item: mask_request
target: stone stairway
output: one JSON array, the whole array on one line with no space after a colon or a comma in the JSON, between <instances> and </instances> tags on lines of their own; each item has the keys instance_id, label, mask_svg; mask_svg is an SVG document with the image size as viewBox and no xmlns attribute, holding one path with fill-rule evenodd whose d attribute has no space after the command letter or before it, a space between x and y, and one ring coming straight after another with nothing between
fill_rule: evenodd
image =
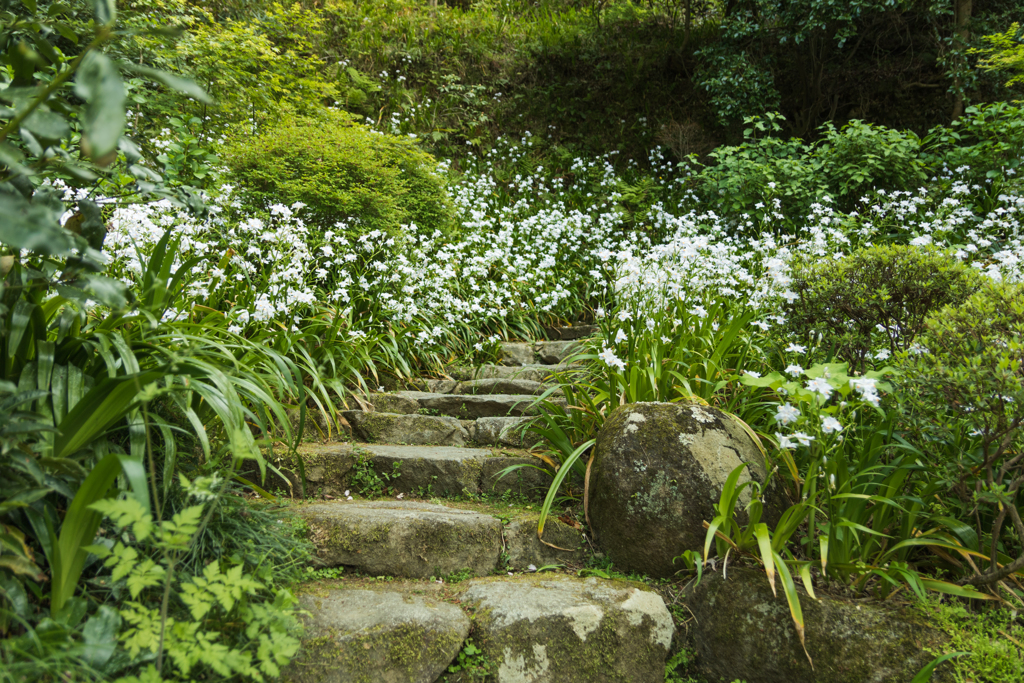
<instances>
[{"instance_id":1,"label":"stone stairway","mask_svg":"<svg viewBox=\"0 0 1024 683\"><path fill-rule=\"evenodd\" d=\"M572 357L584 349L579 341L594 329L582 327L547 331L557 341L502 344L500 363L475 368L452 367L444 378L413 380L397 391L370 394L363 409L343 412L354 441L307 446L301 449L308 495L320 501L295 506L308 529L320 568L342 568L347 579L309 584L300 596L307 628L301 652L282 678L297 683L488 681L509 682L661 681L675 626L662 598L641 584L535 571L541 567L581 567L588 542L577 522L552 515L546 521L543 543L538 537L539 507L551 479L543 461L522 450L534 444L526 428L536 415L538 396L556 403L564 401L551 380L552 374L573 371ZM387 497L353 501L349 491L373 478ZM296 491L299 468L291 467L288 484Z\"/></svg>"}]
</instances>

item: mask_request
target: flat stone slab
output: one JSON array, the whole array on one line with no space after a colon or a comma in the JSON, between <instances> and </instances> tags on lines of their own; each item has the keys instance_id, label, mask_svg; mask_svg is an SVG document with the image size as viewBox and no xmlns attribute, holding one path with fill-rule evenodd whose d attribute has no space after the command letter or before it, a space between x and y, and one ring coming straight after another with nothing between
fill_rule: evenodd
<instances>
[{"instance_id":1,"label":"flat stone slab","mask_svg":"<svg viewBox=\"0 0 1024 683\"><path fill-rule=\"evenodd\" d=\"M500 354L500 361L502 365L515 366L520 366L534 363L534 352L533 345L529 343L509 342L503 342L499 344Z\"/></svg>"},{"instance_id":2,"label":"flat stone slab","mask_svg":"<svg viewBox=\"0 0 1024 683\"><path fill-rule=\"evenodd\" d=\"M349 566L368 574L412 578L426 578L467 570L477 575L487 575L496 568L502 547L502 523L490 515L423 503L396 501L339 502L299 507L296 512L306 520L319 562L322 566Z\"/></svg>"},{"instance_id":3,"label":"flat stone slab","mask_svg":"<svg viewBox=\"0 0 1024 683\"><path fill-rule=\"evenodd\" d=\"M460 609L450 604L410 593L336 588L298 596L300 608L310 613L302 619L306 628L299 654L283 673L283 680L289 683L434 683L457 655L470 629L470 621Z\"/></svg>"},{"instance_id":4,"label":"flat stone slab","mask_svg":"<svg viewBox=\"0 0 1024 683\"><path fill-rule=\"evenodd\" d=\"M569 327L549 327L545 328L547 335L553 339L568 340L576 340L595 335L599 330L598 326L590 325L577 325Z\"/></svg>"},{"instance_id":5,"label":"flat stone slab","mask_svg":"<svg viewBox=\"0 0 1024 683\"><path fill-rule=\"evenodd\" d=\"M485 379L471 380L459 383L452 389L444 393L459 394L494 394L517 395L540 395L549 389L550 385L535 381L520 379L489 378ZM553 395L562 395L561 390L557 390Z\"/></svg>"},{"instance_id":6,"label":"flat stone slab","mask_svg":"<svg viewBox=\"0 0 1024 683\"><path fill-rule=\"evenodd\" d=\"M488 364L478 368L468 367L453 367L449 369L449 374L460 381L497 378L508 379L521 379L538 382L543 382L551 377L552 373L568 370L574 366L566 365L551 365L535 364L519 366L502 366Z\"/></svg>"},{"instance_id":7,"label":"flat stone slab","mask_svg":"<svg viewBox=\"0 0 1024 683\"><path fill-rule=\"evenodd\" d=\"M633 683L664 683L665 663L674 633L672 618L660 595L633 583L592 578L555 577L540 574L514 578L478 579L467 582L462 597L462 606L474 612L474 642L496 666L496 683L608 683L626 681Z\"/></svg>"},{"instance_id":8,"label":"flat stone slab","mask_svg":"<svg viewBox=\"0 0 1024 683\"><path fill-rule=\"evenodd\" d=\"M471 437L477 444L492 444L508 446L514 448L528 448L541 439L535 435L523 434L523 429L532 419L528 417L489 417L476 419Z\"/></svg>"},{"instance_id":9,"label":"flat stone slab","mask_svg":"<svg viewBox=\"0 0 1024 683\"><path fill-rule=\"evenodd\" d=\"M393 473L396 462L401 476L391 481L390 485L400 492L425 497L440 495L475 495L481 493L481 480L485 461L489 459L490 451L483 449L431 446L401 446L370 444L361 447L372 455L372 467L378 473ZM503 462L507 458L492 458Z\"/></svg>"},{"instance_id":10,"label":"flat stone slab","mask_svg":"<svg viewBox=\"0 0 1024 683\"><path fill-rule=\"evenodd\" d=\"M545 497L553 476L553 472L547 473L536 467L547 467L540 459L532 458L491 457L483 461L480 486L481 493L500 496L506 493L512 493L529 499L542 501ZM500 472L513 465L525 465L502 477Z\"/></svg>"},{"instance_id":11,"label":"flat stone slab","mask_svg":"<svg viewBox=\"0 0 1024 683\"><path fill-rule=\"evenodd\" d=\"M456 446L464 445L469 440L469 434L457 419L453 417L412 414L400 414L352 410L342 413L352 426L354 435L362 441L422 445L430 444Z\"/></svg>"},{"instance_id":12,"label":"flat stone slab","mask_svg":"<svg viewBox=\"0 0 1024 683\"><path fill-rule=\"evenodd\" d=\"M535 345L535 349L537 356L541 363L554 365L563 363L572 357L583 352L586 349L582 343L575 341L549 341L547 342L539 342Z\"/></svg>"},{"instance_id":13,"label":"flat stone slab","mask_svg":"<svg viewBox=\"0 0 1024 683\"><path fill-rule=\"evenodd\" d=\"M548 517L545 522L543 539L548 545L541 542L537 535L538 513L514 519L505 527L505 537L509 566L516 571L525 571L532 565L539 568L548 565L582 561L584 541L582 532L564 523L556 517Z\"/></svg>"},{"instance_id":14,"label":"flat stone slab","mask_svg":"<svg viewBox=\"0 0 1024 683\"><path fill-rule=\"evenodd\" d=\"M426 410L436 411L441 414L455 416L464 419L476 419L486 417L522 416L535 413L537 409L533 406L535 398L529 396L498 394L483 394L454 395L451 394L420 398L420 406Z\"/></svg>"}]
</instances>

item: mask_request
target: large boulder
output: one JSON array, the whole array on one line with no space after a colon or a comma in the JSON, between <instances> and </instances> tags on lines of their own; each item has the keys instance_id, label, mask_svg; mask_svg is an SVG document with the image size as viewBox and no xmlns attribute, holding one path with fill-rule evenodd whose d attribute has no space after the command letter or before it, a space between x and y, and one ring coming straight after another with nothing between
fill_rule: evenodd
<instances>
[{"instance_id":1,"label":"large boulder","mask_svg":"<svg viewBox=\"0 0 1024 683\"><path fill-rule=\"evenodd\" d=\"M693 613L697 627L691 630L699 670L709 683L743 680L747 683L907 683L936 655L929 651L941 652L947 636L929 625L923 616L914 610L820 596L818 600L801 595L807 651L814 663L812 668L802 648L781 587L777 585L778 596L774 596L764 571L729 566L726 579L721 574L705 572L702 580L687 596L687 607ZM944 663L932 676L933 683L949 680L950 665Z\"/></svg>"},{"instance_id":2,"label":"large boulder","mask_svg":"<svg viewBox=\"0 0 1024 683\"><path fill-rule=\"evenodd\" d=\"M472 580L465 584L462 605L473 613L473 637L475 643L495 666L494 680L499 683L663 683L665 676L665 663L674 632L672 618L661 597L641 584L592 578L556 577L540 574L511 579L503 577Z\"/></svg>"},{"instance_id":3,"label":"large boulder","mask_svg":"<svg viewBox=\"0 0 1024 683\"><path fill-rule=\"evenodd\" d=\"M608 416L598 436L591 476L590 516L595 535L618 568L655 577L669 577L680 569L672 560L686 550L702 549L706 533L702 523L713 519L722 488L732 470L742 464L748 465L739 482L766 480L765 460L759 449L738 423L721 411L706 406L674 403L640 403L621 406ZM774 526L782 510L774 486L766 491L763 520ZM751 486L742 492L738 507L743 508L751 499Z\"/></svg>"},{"instance_id":4,"label":"large boulder","mask_svg":"<svg viewBox=\"0 0 1024 683\"><path fill-rule=\"evenodd\" d=\"M299 653L282 675L284 683L434 683L458 653L470 629L470 622L460 609L444 602L406 592L348 589L341 586L331 589L318 589L300 596L300 606L306 613L303 619L306 628Z\"/></svg>"}]
</instances>

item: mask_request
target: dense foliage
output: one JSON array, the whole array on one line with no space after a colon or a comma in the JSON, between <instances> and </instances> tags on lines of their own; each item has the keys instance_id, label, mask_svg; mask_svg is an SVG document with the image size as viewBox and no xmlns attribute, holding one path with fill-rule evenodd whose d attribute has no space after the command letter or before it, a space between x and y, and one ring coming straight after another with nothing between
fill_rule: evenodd
<instances>
[{"instance_id":1,"label":"dense foliage","mask_svg":"<svg viewBox=\"0 0 1024 683\"><path fill-rule=\"evenodd\" d=\"M722 496L705 547L678 549L696 573L712 549L762 565L781 580L800 628L795 584L886 597L897 591L1020 601L1016 578L1024 564L1020 512L1024 215L1024 111L1011 100L1019 90L1019 31L1005 19L1021 6L1010 0L977 3L884 2L582 2L574 0L430 3L331 1L321 4L173 0L129 5L0 1L0 680L271 680L297 651L297 624L291 592L308 551L275 505L250 503L281 453L295 450L307 423L333 434L339 412L373 389L490 356L498 339L542 337L547 324L592 321L601 330L561 388L569 406L545 400L534 431L548 460L562 464L542 511L579 500L594 437L611 407L633 401L693 401L721 407L758 440L792 506L773 530L761 523L756 502L740 517L738 471Z\"/></svg>"}]
</instances>

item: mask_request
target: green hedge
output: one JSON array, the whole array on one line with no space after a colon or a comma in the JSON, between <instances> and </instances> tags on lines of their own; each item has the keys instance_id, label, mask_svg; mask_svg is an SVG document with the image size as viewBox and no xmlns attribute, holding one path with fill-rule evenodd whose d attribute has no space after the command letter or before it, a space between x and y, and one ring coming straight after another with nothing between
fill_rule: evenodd
<instances>
[{"instance_id":1,"label":"green hedge","mask_svg":"<svg viewBox=\"0 0 1024 683\"><path fill-rule=\"evenodd\" d=\"M224 156L235 180L240 184L250 208L264 209L273 204L290 205L299 201L306 205L306 221L324 230L333 229L338 222L345 222L352 237L377 229L393 236L401 234L401 225L413 223L419 228L451 233L456 225L453 208L442 178L434 174L435 162L430 155L418 149L413 141L375 132L365 126L355 123L352 116L343 112L326 110L314 117L290 117L261 134L230 145Z\"/></svg>"}]
</instances>

